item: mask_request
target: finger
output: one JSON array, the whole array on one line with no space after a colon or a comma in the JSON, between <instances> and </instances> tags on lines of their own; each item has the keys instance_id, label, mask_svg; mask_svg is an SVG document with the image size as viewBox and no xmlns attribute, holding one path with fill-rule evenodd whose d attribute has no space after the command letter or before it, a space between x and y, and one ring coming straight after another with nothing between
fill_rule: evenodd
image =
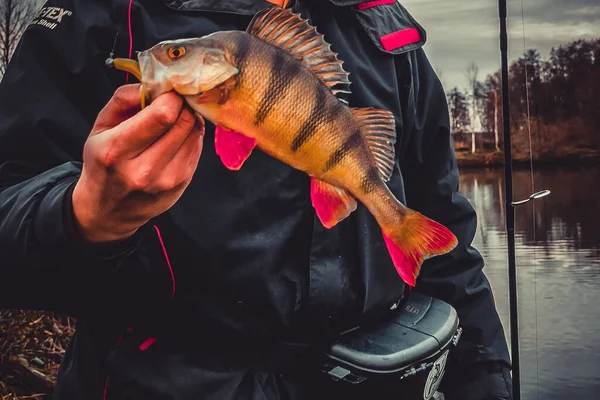
<instances>
[{"instance_id":1,"label":"finger","mask_svg":"<svg viewBox=\"0 0 600 400\"><path fill-rule=\"evenodd\" d=\"M141 165L146 165L156 170L160 170L171 160L182 145L194 127L195 125L195 115L189 108L184 107L177 120L171 129L152 144L132 160Z\"/></svg>"},{"instance_id":2,"label":"finger","mask_svg":"<svg viewBox=\"0 0 600 400\"><path fill-rule=\"evenodd\" d=\"M156 191L167 191L176 189L182 186L187 186L193 176L198 164L202 152L205 129L194 129L188 136L175 155L161 171L160 175L156 182Z\"/></svg>"},{"instance_id":3,"label":"finger","mask_svg":"<svg viewBox=\"0 0 600 400\"><path fill-rule=\"evenodd\" d=\"M91 135L92 136L118 125L141 110L141 101L140 84L130 84L119 87L115 92L112 97L98 115L93 129Z\"/></svg>"},{"instance_id":4,"label":"finger","mask_svg":"<svg viewBox=\"0 0 600 400\"><path fill-rule=\"evenodd\" d=\"M110 131L106 131L108 144L111 148L111 152L118 158L124 158L131 159L136 157L145 150L161 136L165 133L169 131L178 119L180 113L183 105L183 101L182 97L173 92L169 92L157 97L150 105L142 110L131 118L126 120Z\"/></svg>"}]
</instances>

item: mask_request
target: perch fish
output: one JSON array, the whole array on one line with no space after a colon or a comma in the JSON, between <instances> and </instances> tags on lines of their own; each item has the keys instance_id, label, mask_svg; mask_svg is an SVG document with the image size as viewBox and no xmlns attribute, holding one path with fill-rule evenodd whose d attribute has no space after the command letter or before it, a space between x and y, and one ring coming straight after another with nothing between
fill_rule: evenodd
<instances>
[{"instance_id":1,"label":"perch fish","mask_svg":"<svg viewBox=\"0 0 600 400\"><path fill-rule=\"evenodd\" d=\"M160 94L173 90L183 96L191 108L215 125L215 149L226 168L239 171L255 148L311 176L310 189L312 204L322 224L329 230L356 210L358 200L367 208L377 221L396 270L407 284L414 286L424 259L451 251L457 244L456 236L444 226L403 205L387 187L395 162L395 119L391 112L379 109L350 107L340 94L349 92L349 74L342 68L342 63L321 34L303 18L288 9L276 6L265 9L256 14L245 31L220 31L203 37L164 41L138 54L138 60L114 59L115 67L134 74L142 84L142 102L146 105Z\"/></svg>"}]
</instances>

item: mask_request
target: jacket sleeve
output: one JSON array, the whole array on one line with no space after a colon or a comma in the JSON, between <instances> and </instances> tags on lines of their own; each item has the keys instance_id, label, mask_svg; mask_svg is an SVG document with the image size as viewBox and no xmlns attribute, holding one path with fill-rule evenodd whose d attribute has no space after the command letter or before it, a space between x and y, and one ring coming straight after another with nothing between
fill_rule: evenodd
<instances>
[{"instance_id":1,"label":"jacket sleeve","mask_svg":"<svg viewBox=\"0 0 600 400\"><path fill-rule=\"evenodd\" d=\"M463 328L463 334L453 358L455 362L465 366L471 363L490 361L509 361L507 346L503 328L496 310L492 289L483 271L484 261L481 255L472 245L477 227L477 217L473 207L459 190L459 173L449 129L449 113L444 90L423 51L418 50L409 54L406 61L410 63L412 74L406 74L406 79L411 79L415 91L404 93L403 103L415 108L404 115L403 120L401 159L401 168L405 182L407 206L447 226L459 239L457 247L449 254L425 260L415 289L448 302L456 308Z\"/></svg>"},{"instance_id":2,"label":"jacket sleeve","mask_svg":"<svg viewBox=\"0 0 600 400\"><path fill-rule=\"evenodd\" d=\"M117 29L109 19L109 3L74 0L49 0L40 14L27 29L0 84L0 308L39 309L66 313L77 317L94 312L130 311L161 298L161 293L168 292L162 274L158 281L152 274L153 267L143 256L144 243L149 241L150 229L143 229L129 240L116 245L91 247L80 240L74 227L71 200L71 192L80 175L83 145L92 127L97 114L110 98L119 83L124 83L124 76L107 70L103 61L109 56ZM128 268L118 268L126 262Z\"/></svg>"}]
</instances>

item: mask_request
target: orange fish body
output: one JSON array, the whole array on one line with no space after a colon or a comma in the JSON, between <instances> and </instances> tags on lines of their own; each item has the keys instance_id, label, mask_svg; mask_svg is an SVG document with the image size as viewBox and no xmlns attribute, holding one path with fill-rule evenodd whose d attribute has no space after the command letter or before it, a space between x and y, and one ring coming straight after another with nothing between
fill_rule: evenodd
<instances>
[{"instance_id":1,"label":"orange fish body","mask_svg":"<svg viewBox=\"0 0 600 400\"><path fill-rule=\"evenodd\" d=\"M391 176L395 162L395 121L392 112L370 108L351 108L338 94L349 93L348 74L321 35L298 15L279 7L272 7L257 13L246 31L223 31L200 38L165 41L138 55L142 86L149 100L169 90L178 91L196 112L216 125L215 140L216 151L227 168L239 171L256 147L283 162L311 176L311 199L317 215L325 227L332 228L356 209L358 200L367 207L379 223L387 246L398 273L410 285L414 287L423 259L448 252L456 246L457 239L447 228L402 205L394 196L385 183Z\"/></svg>"}]
</instances>

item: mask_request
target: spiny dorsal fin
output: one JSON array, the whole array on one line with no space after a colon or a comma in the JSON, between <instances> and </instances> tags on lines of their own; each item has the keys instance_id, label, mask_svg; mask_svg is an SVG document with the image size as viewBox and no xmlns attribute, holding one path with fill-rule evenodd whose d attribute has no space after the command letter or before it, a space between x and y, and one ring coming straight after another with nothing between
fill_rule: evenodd
<instances>
[{"instance_id":1,"label":"spiny dorsal fin","mask_svg":"<svg viewBox=\"0 0 600 400\"><path fill-rule=\"evenodd\" d=\"M389 111L372 108L351 108L352 113L360 125L361 131L373 155L378 169L384 181L388 181L392 174L395 161L395 145L396 141L395 122L393 114Z\"/></svg>"},{"instance_id":2,"label":"spiny dorsal fin","mask_svg":"<svg viewBox=\"0 0 600 400\"><path fill-rule=\"evenodd\" d=\"M336 96L341 93L350 94L348 77L349 73L344 70L342 66L343 62L337 58L338 54L333 52L330 45L324 39L324 35L317 32L316 28L312 26L298 14L292 13L291 9L284 9L276 5L262 10L255 15L245 32L262 39L286 51L300 60L327 86L331 89ZM340 100L347 104L346 100Z\"/></svg>"}]
</instances>

